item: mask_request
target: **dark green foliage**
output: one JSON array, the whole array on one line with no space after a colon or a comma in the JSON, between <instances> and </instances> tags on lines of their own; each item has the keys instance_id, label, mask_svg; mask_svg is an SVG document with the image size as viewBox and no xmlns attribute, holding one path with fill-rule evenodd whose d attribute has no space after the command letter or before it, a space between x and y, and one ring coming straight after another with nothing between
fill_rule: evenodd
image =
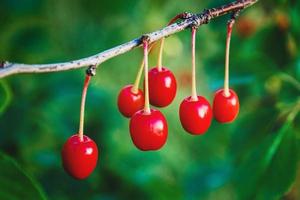
<instances>
[{"instance_id":1,"label":"dark green foliage","mask_svg":"<svg viewBox=\"0 0 300 200\"><path fill-rule=\"evenodd\" d=\"M27 173L23 171L19 165L13 159L6 155L0 152L0 172L1 170L0 177L0 199L11 200L28 199L45 200L46 198L40 187L41 186L35 182Z\"/></svg>"}]
</instances>

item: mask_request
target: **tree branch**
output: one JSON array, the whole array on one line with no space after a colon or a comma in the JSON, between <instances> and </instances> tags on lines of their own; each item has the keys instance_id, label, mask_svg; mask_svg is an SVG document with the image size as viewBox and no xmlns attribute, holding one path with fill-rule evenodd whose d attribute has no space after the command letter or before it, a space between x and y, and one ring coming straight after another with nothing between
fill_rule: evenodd
<instances>
[{"instance_id":1,"label":"tree branch","mask_svg":"<svg viewBox=\"0 0 300 200\"><path fill-rule=\"evenodd\" d=\"M6 61L0 62L0 78L15 74L22 73L33 73L54 72L75 69L81 68L87 66L94 65L98 65L104 62L109 59L125 53L135 48L140 46L142 44L141 37L133 40L97 54L89 57L67 62L50 64L27 64L13 63ZM209 23L211 19L224 15L228 13L235 12L251 6L259 0L237 0L230 3L216 8L206 9L201 13L193 15L193 14L185 15L188 17L180 22L172 24L160 30L150 33L146 34L149 38L149 42L152 43L163 38L184 30L192 26L200 26Z\"/></svg>"}]
</instances>

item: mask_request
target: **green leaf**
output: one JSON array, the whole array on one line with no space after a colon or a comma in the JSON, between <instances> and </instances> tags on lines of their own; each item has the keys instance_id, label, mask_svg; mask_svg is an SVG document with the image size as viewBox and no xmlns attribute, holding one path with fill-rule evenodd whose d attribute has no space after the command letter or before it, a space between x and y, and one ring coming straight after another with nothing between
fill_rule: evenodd
<instances>
[{"instance_id":1,"label":"green leaf","mask_svg":"<svg viewBox=\"0 0 300 200\"><path fill-rule=\"evenodd\" d=\"M21 168L17 163L17 162L8 156L0 152L0 172L1 170L0 177L0 199L10 200L29 199L42 200L46 199L46 198L41 188L36 181L25 172Z\"/></svg>"},{"instance_id":2,"label":"green leaf","mask_svg":"<svg viewBox=\"0 0 300 200\"><path fill-rule=\"evenodd\" d=\"M283 196L287 191L289 189L295 178L297 170L298 152L298 146L295 133L293 131L292 124L292 120L287 120L278 131L271 133L260 143L257 146L254 150L246 155L237 172L234 181L240 199L269 199L267 200L277 199Z\"/></svg>"},{"instance_id":3,"label":"green leaf","mask_svg":"<svg viewBox=\"0 0 300 200\"><path fill-rule=\"evenodd\" d=\"M2 114L8 106L10 103L12 99L12 95L11 91L9 87L5 81L0 81L0 114Z\"/></svg>"},{"instance_id":4,"label":"green leaf","mask_svg":"<svg viewBox=\"0 0 300 200\"><path fill-rule=\"evenodd\" d=\"M298 142L296 136L293 131L290 127L286 132L281 142L276 153L266 172L261 178L260 182L257 186L257 199L280 199L287 191L291 186L295 179L297 170L297 166L299 147Z\"/></svg>"}]
</instances>

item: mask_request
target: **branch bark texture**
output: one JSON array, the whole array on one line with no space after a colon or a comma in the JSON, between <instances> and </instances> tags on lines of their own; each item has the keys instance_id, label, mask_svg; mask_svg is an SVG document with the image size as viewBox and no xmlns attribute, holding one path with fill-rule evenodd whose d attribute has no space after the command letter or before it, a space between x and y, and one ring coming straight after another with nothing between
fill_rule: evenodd
<instances>
[{"instance_id":1,"label":"branch bark texture","mask_svg":"<svg viewBox=\"0 0 300 200\"><path fill-rule=\"evenodd\" d=\"M133 49L142 45L142 35L141 37L99 53L95 55L77 60L66 62L61 63L45 64L26 64L16 63L5 61L0 62L0 78L1 78L15 74L24 73L34 73L55 72L76 69L92 65L99 65L107 60L132 50ZM244 9L256 3L259 0L237 0L230 3L216 8L206 9L202 12L198 14L187 14L185 18L182 21L175 23L163 28L163 29L146 34L149 38L149 42L152 43L161 39L161 38L169 36L184 30L189 27L194 26L198 27L204 24L209 23L211 19L230 13L235 13Z\"/></svg>"}]
</instances>

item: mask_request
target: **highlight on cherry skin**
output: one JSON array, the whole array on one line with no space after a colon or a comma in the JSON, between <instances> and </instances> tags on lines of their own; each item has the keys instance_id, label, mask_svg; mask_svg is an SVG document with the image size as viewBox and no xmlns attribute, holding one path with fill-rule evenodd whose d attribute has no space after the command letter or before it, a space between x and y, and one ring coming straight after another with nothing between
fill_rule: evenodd
<instances>
[{"instance_id":1,"label":"highlight on cherry skin","mask_svg":"<svg viewBox=\"0 0 300 200\"><path fill-rule=\"evenodd\" d=\"M158 68L159 67L155 67L148 71L149 81L149 94L150 104L157 107L163 107L167 106L172 103L176 95L177 85L175 77L173 73L168 68L164 67Z\"/></svg>"},{"instance_id":2,"label":"highlight on cherry skin","mask_svg":"<svg viewBox=\"0 0 300 200\"><path fill-rule=\"evenodd\" d=\"M163 147L167 140L168 134L168 127L167 122L163 114L159 110L151 109L149 113L145 113L144 108L133 115L130 121L130 132L131 138L135 146L139 149L143 151L151 151L158 150Z\"/></svg>"},{"instance_id":3,"label":"highlight on cherry skin","mask_svg":"<svg viewBox=\"0 0 300 200\"><path fill-rule=\"evenodd\" d=\"M135 93L132 91L133 85L128 85L124 87L123 87L120 92L118 96L118 108L122 115L128 118L132 116L133 114L144 107L144 94L142 90L138 89L137 93Z\"/></svg>"},{"instance_id":4,"label":"highlight on cherry skin","mask_svg":"<svg viewBox=\"0 0 300 200\"><path fill-rule=\"evenodd\" d=\"M225 89L221 89L217 91L216 91L213 102L213 111L214 117L218 122L223 123L228 123L233 122L236 118L239 112L239 100L237 94L231 89L229 89L229 96L226 96L224 90Z\"/></svg>"},{"instance_id":5,"label":"highlight on cherry skin","mask_svg":"<svg viewBox=\"0 0 300 200\"><path fill-rule=\"evenodd\" d=\"M204 134L209 128L211 123L212 117L212 111L211 107L209 103L204 97L200 96L196 97L199 99L195 100L194 101L190 95L189 97L185 98L180 105L179 112L180 120L183 128L189 133L193 135L197 135Z\"/></svg>"},{"instance_id":6,"label":"highlight on cherry skin","mask_svg":"<svg viewBox=\"0 0 300 200\"><path fill-rule=\"evenodd\" d=\"M95 168L97 164L98 158L98 149L96 143L86 135L83 135L83 140L80 140L80 138L78 134L71 136L65 143L61 152L62 156L62 163L65 170L69 175L79 180L87 178L93 171Z\"/></svg>"}]
</instances>

